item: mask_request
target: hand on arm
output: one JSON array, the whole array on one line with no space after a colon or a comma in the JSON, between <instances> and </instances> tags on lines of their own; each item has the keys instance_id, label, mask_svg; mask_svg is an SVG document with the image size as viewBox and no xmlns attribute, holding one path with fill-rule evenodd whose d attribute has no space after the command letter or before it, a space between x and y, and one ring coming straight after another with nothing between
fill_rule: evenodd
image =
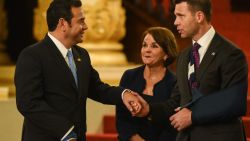
<instances>
[{"instance_id":1,"label":"hand on arm","mask_svg":"<svg viewBox=\"0 0 250 141\"><path fill-rule=\"evenodd\" d=\"M185 108L181 109L182 108L176 108L175 111L178 112L170 117L170 121L172 126L179 131L180 131L192 125L192 121L191 117L192 111L188 110L190 109Z\"/></svg>"}]
</instances>

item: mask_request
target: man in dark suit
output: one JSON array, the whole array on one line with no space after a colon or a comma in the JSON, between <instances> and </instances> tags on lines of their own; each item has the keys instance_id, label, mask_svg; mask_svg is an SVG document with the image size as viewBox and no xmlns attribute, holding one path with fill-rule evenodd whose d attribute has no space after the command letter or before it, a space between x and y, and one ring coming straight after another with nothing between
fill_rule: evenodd
<instances>
[{"instance_id":1,"label":"man in dark suit","mask_svg":"<svg viewBox=\"0 0 250 141\"><path fill-rule=\"evenodd\" d=\"M131 110L130 102L137 104L137 108L141 108L135 93L120 87L112 87L106 84L101 81L97 72L91 65L90 59L86 50L75 44L82 42L84 32L87 28L83 11L81 7L82 5L81 0L53 0L47 11L47 20L49 32L42 41L24 49L21 54L16 65L15 79L16 91L16 100L18 109L24 117L23 131L22 136L22 141L78 141L85 141L86 123L86 101L87 97L105 104L114 104L123 103Z\"/></svg>"},{"instance_id":2,"label":"man in dark suit","mask_svg":"<svg viewBox=\"0 0 250 141\"><path fill-rule=\"evenodd\" d=\"M162 120L162 113L166 112L169 115L174 114L169 118L171 123L179 132L176 141L245 141L243 125L240 117L245 114L246 110L247 85L248 71L246 59L242 51L238 48L234 44L217 33L211 24L211 14L212 9L210 0L175 0L175 12L176 18L174 23L182 38L192 38L193 46L184 49L180 54L177 60L177 68L176 72L177 76L177 84L172 94L172 98L164 103L152 104L144 103L142 111L136 116L149 116L153 120ZM179 103L180 99L180 106L178 109Z\"/></svg>"}]
</instances>

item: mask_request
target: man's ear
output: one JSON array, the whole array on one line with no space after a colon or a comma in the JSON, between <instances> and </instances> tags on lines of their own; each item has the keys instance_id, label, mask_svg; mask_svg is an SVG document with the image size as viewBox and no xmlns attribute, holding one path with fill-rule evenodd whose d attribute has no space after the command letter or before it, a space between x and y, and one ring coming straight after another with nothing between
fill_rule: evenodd
<instances>
[{"instance_id":1,"label":"man's ear","mask_svg":"<svg viewBox=\"0 0 250 141\"><path fill-rule=\"evenodd\" d=\"M58 22L58 25L57 25L59 28L60 29L64 32L66 31L67 22L62 18L60 18Z\"/></svg>"},{"instance_id":2,"label":"man's ear","mask_svg":"<svg viewBox=\"0 0 250 141\"><path fill-rule=\"evenodd\" d=\"M205 16L203 12L201 11L197 11L195 15L196 17L197 22L200 23L204 21L205 20Z\"/></svg>"}]
</instances>

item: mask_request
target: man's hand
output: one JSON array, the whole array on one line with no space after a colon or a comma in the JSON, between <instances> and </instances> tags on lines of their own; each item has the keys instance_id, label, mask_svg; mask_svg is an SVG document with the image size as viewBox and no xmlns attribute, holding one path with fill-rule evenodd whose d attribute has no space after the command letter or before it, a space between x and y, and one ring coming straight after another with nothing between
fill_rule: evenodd
<instances>
[{"instance_id":1,"label":"man's hand","mask_svg":"<svg viewBox=\"0 0 250 141\"><path fill-rule=\"evenodd\" d=\"M130 90L126 90L123 95L123 102L127 108L131 113L132 115L136 114L140 111L142 107L141 105L138 97L140 97L139 94L136 93Z\"/></svg>"},{"instance_id":2,"label":"man's hand","mask_svg":"<svg viewBox=\"0 0 250 141\"><path fill-rule=\"evenodd\" d=\"M149 113L150 109L149 110L149 105L141 96L137 96L142 107L140 110L140 112L139 110L136 114L132 114L132 116L142 117L146 117Z\"/></svg>"},{"instance_id":3,"label":"man's hand","mask_svg":"<svg viewBox=\"0 0 250 141\"><path fill-rule=\"evenodd\" d=\"M182 108L179 108L175 109L175 111L178 112L170 117L171 125L176 129L179 131L180 131L188 127L192 124L192 120L191 117L192 111L188 110L190 109L185 108L181 109Z\"/></svg>"}]
</instances>

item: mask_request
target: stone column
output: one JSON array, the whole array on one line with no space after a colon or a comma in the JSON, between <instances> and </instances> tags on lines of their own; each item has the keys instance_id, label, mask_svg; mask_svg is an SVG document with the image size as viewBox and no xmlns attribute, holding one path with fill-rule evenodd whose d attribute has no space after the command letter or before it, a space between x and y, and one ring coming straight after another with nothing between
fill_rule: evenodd
<instances>
[{"instance_id":1,"label":"stone column","mask_svg":"<svg viewBox=\"0 0 250 141\"><path fill-rule=\"evenodd\" d=\"M7 32L6 27L7 29L6 25L7 19L6 20L6 15L3 5L4 7L4 1L2 0L0 0L0 22L1 20L0 25L0 46L2 47L4 43L4 39L5 40L7 36Z\"/></svg>"},{"instance_id":2,"label":"stone column","mask_svg":"<svg viewBox=\"0 0 250 141\"><path fill-rule=\"evenodd\" d=\"M0 22L1 20L0 25L0 65L7 65L11 64L11 62L9 58L7 53L6 52L6 47L4 43L7 37L7 28L6 23L7 25L6 13L3 6L4 6L4 1L2 0L0 0Z\"/></svg>"},{"instance_id":3,"label":"stone column","mask_svg":"<svg viewBox=\"0 0 250 141\"><path fill-rule=\"evenodd\" d=\"M46 33L48 32L48 29L46 19L46 12L52 0L38 0L38 9L37 7L34 11L34 25L33 29L34 35L37 40L40 40L44 38Z\"/></svg>"},{"instance_id":4,"label":"stone column","mask_svg":"<svg viewBox=\"0 0 250 141\"><path fill-rule=\"evenodd\" d=\"M125 11L122 7L121 0L82 0L84 12L86 17L86 22L88 26L88 30L85 33L84 38L84 42L79 44L79 46L83 47L89 51L91 59L93 65L117 66L127 64L126 58L123 52L122 53L123 45L118 41L123 38L125 34ZM49 4L52 0L39 0L39 8L35 10L35 20L34 35L38 40L42 39L47 31L46 16L46 11Z\"/></svg>"}]
</instances>

